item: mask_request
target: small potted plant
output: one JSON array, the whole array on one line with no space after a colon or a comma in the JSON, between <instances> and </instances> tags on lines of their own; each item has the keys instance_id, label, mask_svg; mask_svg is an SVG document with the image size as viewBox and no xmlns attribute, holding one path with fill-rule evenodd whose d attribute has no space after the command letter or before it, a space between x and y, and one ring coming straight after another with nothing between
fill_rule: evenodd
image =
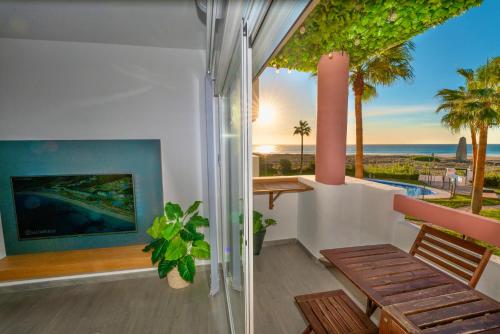
<instances>
[{"instance_id":1,"label":"small potted plant","mask_svg":"<svg viewBox=\"0 0 500 334\"><path fill-rule=\"evenodd\" d=\"M259 212L254 210L253 213L253 237L254 235L253 249L254 255L259 255L261 251L266 232L268 227L277 224L276 220L268 218L269 219L263 219L263 214Z\"/></svg>"},{"instance_id":2,"label":"small potted plant","mask_svg":"<svg viewBox=\"0 0 500 334\"><path fill-rule=\"evenodd\" d=\"M155 217L152 226L146 231L154 240L142 250L146 252L152 251L151 259L154 266L158 263L158 272L160 279L167 277L168 282L171 287L177 289L187 287L193 282L196 271L195 263L195 259L210 259L210 246L204 239L205 235L197 231L197 228L210 225L208 219L199 215L198 208L202 201L196 201L184 212L179 204L169 202L165 204L163 215Z\"/></svg>"}]
</instances>

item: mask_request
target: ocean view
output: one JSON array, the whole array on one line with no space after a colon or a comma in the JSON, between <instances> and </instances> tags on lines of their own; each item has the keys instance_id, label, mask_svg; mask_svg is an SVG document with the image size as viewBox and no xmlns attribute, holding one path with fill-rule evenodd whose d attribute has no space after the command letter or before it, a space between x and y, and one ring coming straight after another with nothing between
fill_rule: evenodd
<instances>
[{"instance_id":1,"label":"ocean view","mask_svg":"<svg viewBox=\"0 0 500 334\"><path fill-rule=\"evenodd\" d=\"M438 155L455 155L457 147L457 144L419 144L415 145L364 145L364 154L369 155L429 155L433 154ZM271 154L300 154L300 145L254 145L253 148L254 153ZM491 157L496 156L500 156L500 144L489 144L487 148L487 155ZM304 154L314 154L316 149L315 145L304 145ZM355 154L355 145L347 145L347 154ZM472 155L472 145L468 144L467 149L468 155Z\"/></svg>"}]
</instances>

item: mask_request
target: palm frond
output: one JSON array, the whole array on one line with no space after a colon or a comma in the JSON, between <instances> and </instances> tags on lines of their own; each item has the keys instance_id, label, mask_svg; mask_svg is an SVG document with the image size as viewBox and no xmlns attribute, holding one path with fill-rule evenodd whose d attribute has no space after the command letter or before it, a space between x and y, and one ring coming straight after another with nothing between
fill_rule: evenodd
<instances>
[{"instance_id":1,"label":"palm frond","mask_svg":"<svg viewBox=\"0 0 500 334\"><path fill-rule=\"evenodd\" d=\"M362 100L366 102L371 100L378 96L378 94L375 86L368 83L365 83L364 86Z\"/></svg>"},{"instance_id":2,"label":"palm frond","mask_svg":"<svg viewBox=\"0 0 500 334\"><path fill-rule=\"evenodd\" d=\"M413 69L411 62L413 59L412 52L415 46L413 42L409 41L397 45L370 59L363 65L365 82L375 85L389 85L398 79L402 79L406 81L411 81L414 77Z\"/></svg>"}]
</instances>

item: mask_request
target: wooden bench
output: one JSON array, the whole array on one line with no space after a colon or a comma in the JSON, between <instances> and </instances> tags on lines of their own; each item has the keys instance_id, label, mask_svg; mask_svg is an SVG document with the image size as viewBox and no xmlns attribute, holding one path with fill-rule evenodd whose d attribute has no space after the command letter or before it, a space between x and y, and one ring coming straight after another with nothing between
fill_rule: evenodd
<instances>
[{"instance_id":1,"label":"wooden bench","mask_svg":"<svg viewBox=\"0 0 500 334\"><path fill-rule=\"evenodd\" d=\"M491 252L487 249L470 241L465 240L431 227L427 225L423 225L409 253L414 256L419 257L445 270L455 276L467 282L470 287L474 288L477 284L491 256Z\"/></svg>"},{"instance_id":2,"label":"wooden bench","mask_svg":"<svg viewBox=\"0 0 500 334\"><path fill-rule=\"evenodd\" d=\"M422 333L429 334L452 334L475 333L500 333L500 303L474 290L470 290L450 294L415 300L403 303L393 305L383 308L382 313L380 327L380 334L405 334L409 333L414 334Z\"/></svg>"},{"instance_id":3,"label":"wooden bench","mask_svg":"<svg viewBox=\"0 0 500 334\"><path fill-rule=\"evenodd\" d=\"M378 333L378 329L371 321L354 303L341 289L332 291L309 294L295 297L295 301L309 324L302 334L313 332L317 334L373 334Z\"/></svg>"}]
</instances>

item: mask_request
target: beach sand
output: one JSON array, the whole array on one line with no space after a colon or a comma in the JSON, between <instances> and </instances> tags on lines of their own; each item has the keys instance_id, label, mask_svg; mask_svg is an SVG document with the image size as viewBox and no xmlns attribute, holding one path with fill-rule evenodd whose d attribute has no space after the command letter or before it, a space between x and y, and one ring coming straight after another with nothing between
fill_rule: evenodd
<instances>
[{"instance_id":1,"label":"beach sand","mask_svg":"<svg viewBox=\"0 0 500 334\"><path fill-rule=\"evenodd\" d=\"M94 206L74 199L70 199L66 197L56 194L44 192L35 192L25 191L23 192L18 192L18 194L23 195L33 195L45 197L54 199L66 202L86 209L97 213L106 215L125 221L132 223L136 223L134 217L124 215L114 212L110 211L109 209L98 206Z\"/></svg>"}]
</instances>

